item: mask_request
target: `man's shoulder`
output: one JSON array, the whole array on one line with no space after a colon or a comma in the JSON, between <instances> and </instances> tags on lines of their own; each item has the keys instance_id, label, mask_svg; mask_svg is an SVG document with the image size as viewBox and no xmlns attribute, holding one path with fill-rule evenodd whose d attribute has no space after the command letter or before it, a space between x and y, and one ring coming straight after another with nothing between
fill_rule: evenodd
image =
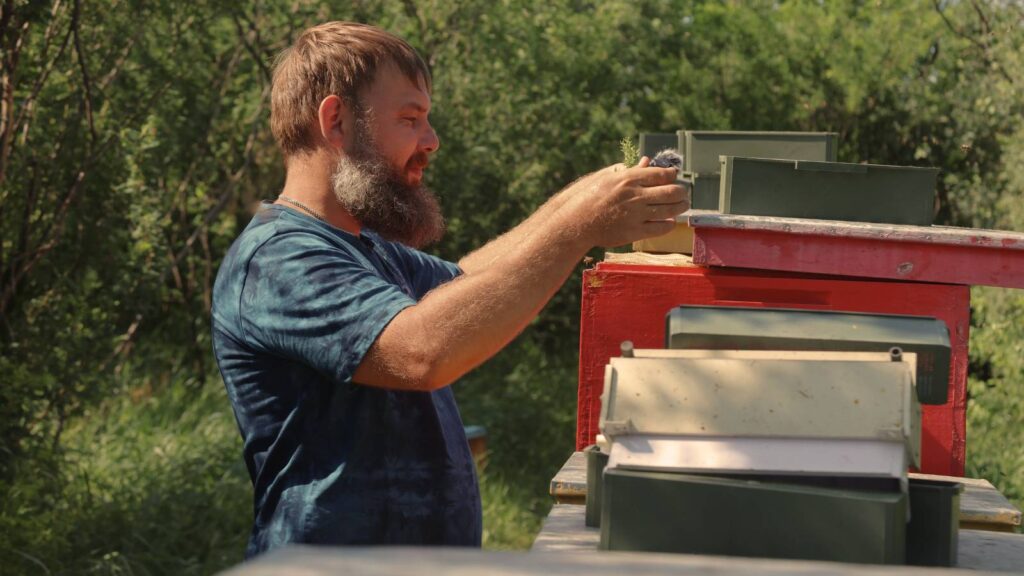
<instances>
[{"instance_id":1,"label":"man's shoulder","mask_svg":"<svg viewBox=\"0 0 1024 576\"><path fill-rule=\"evenodd\" d=\"M358 250L354 244L355 237L336 229L328 229L327 225L301 218L296 218L285 210L274 205L265 205L235 241L223 260L221 272L227 267L237 267L239 272L244 273L254 259L276 259L310 251L326 250L334 257L353 257L358 259Z\"/></svg>"},{"instance_id":2,"label":"man's shoulder","mask_svg":"<svg viewBox=\"0 0 1024 576\"><path fill-rule=\"evenodd\" d=\"M302 276L301 271L294 270L303 262L315 267L316 261L328 258L335 263L350 261L357 266L364 264L354 246L340 235L334 234L313 222L306 222L273 205L264 204L243 231L235 240L220 264L213 290L212 314L214 325L235 326L240 310L240 298L253 273L279 271L282 277L290 273L294 276Z\"/></svg>"}]
</instances>

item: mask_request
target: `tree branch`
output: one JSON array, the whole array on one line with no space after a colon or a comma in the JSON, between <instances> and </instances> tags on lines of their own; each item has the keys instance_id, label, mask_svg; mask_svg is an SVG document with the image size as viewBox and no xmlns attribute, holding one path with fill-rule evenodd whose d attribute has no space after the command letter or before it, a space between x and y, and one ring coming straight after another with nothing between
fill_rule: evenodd
<instances>
[{"instance_id":1,"label":"tree branch","mask_svg":"<svg viewBox=\"0 0 1024 576\"><path fill-rule=\"evenodd\" d=\"M248 33L244 30L238 14L233 12L232 17L239 39L257 64L266 82L270 82L272 78L272 73L255 46L250 41L248 37ZM254 34L254 41L259 43L259 34L255 24L247 19L249 23L249 33Z\"/></svg>"},{"instance_id":2,"label":"tree branch","mask_svg":"<svg viewBox=\"0 0 1024 576\"><path fill-rule=\"evenodd\" d=\"M91 144L95 144L97 137L93 114L93 103L92 88L86 60L81 46L79 29L80 31L81 0L74 0L74 7L72 13L72 22L71 26L73 33L73 40L83 82L83 102L88 126L89 126Z\"/></svg>"}]
</instances>

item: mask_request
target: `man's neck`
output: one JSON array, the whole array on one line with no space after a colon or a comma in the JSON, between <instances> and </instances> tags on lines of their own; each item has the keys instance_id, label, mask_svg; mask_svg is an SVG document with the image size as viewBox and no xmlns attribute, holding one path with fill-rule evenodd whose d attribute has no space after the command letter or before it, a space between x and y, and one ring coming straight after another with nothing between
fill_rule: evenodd
<instances>
[{"instance_id":1,"label":"man's neck","mask_svg":"<svg viewBox=\"0 0 1024 576\"><path fill-rule=\"evenodd\" d=\"M331 185L332 170L337 161L324 151L318 151L312 154L293 156L288 162L286 180L281 195L295 201L313 211L310 215L320 217L331 225L356 235L361 232L361 225L335 198ZM310 212L278 198L275 203L308 212Z\"/></svg>"}]
</instances>

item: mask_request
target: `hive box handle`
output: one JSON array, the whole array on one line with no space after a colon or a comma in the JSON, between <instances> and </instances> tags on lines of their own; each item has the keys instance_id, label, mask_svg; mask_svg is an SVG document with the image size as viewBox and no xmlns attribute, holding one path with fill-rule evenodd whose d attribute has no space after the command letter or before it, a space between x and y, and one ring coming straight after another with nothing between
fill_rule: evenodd
<instances>
[{"instance_id":1,"label":"hive box handle","mask_svg":"<svg viewBox=\"0 0 1024 576\"><path fill-rule=\"evenodd\" d=\"M869 166L859 164L825 162L795 161L795 170L801 171L820 172L827 172L851 174L867 174Z\"/></svg>"}]
</instances>

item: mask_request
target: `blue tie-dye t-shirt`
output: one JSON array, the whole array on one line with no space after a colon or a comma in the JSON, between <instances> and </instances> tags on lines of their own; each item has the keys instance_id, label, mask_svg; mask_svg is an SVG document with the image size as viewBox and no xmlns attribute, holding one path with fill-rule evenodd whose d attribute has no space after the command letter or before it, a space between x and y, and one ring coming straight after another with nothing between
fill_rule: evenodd
<instances>
[{"instance_id":1,"label":"blue tie-dye t-shirt","mask_svg":"<svg viewBox=\"0 0 1024 576\"><path fill-rule=\"evenodd\" d=\"M254 485L254 523L246 553L247 558L286 543L349 544L383 544L480 546L481 508L475 469L451 388L430 392L395 391L355 384L351 377L374 340L397 313L421 299L428 291L460 274L457 265L383 239L366 229L358 237L283 206L265 204L230 249L218 271L213 300L213 346L244 442L244 458Z\"/></svg>"}]
</instances>

